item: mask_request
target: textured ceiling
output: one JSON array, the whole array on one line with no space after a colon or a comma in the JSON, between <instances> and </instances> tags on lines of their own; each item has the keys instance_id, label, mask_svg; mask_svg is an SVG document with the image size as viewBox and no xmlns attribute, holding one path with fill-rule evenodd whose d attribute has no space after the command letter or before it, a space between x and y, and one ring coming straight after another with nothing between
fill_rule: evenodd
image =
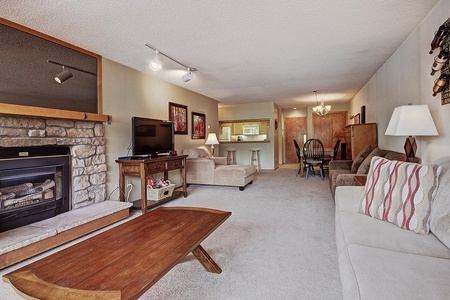
<instances>
[{"instance_id":1,"label":"textured ceiling","mask_svg":"<svg viewBox=\"0 0 450 300\"><path fill-rule=\"evenodd\" d=\"M37 30L98 54L109 59L228 104L272 101L283 107L302 107L316 102L312 90L319 90L319 97L323 97L327 104L348 102L374 74L419 24L439 0L331 0L317 1L295 0L186 0L182 1L176 0L95 0L0 0L0 16L9 20ZM194 79L186 83L180 77L185 73L178 65L165 61L164 70L155 73L147 67L154 52L143 44L149 43L184 64L197 68Z\"/></svg>"}]
</instances>

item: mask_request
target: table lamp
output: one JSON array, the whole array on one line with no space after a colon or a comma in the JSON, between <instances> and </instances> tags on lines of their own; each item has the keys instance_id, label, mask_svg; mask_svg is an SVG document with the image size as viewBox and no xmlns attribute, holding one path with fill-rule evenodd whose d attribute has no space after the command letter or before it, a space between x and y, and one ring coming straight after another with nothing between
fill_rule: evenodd
<instances>
[{"instance_id":1,"label":"table lamp","mask_svg":"<svg viewBox=\"0 0 450 300\"><path fill-rule=\"evenodd\" d=\"M407 161L413 162L415 157L417 146L414 136L438 136L438 133L427 105L403 105L395 108L385 133L385 135L398 136L407 136L404 147L405 152L407 157Z\"/></svg>"},{"instance_id":2,"label":"table lamp","mask_svg":"<svg viewBox=\"0 0 450 300\"><path fill-rule=\"evenodd\" d=\"M212 156L214 156L214 145L219 144L217 137L215 133L209 133L208 136L207 141L206 139L205 145L211 145L211 148Z\"/></svg>"}]
</instances>

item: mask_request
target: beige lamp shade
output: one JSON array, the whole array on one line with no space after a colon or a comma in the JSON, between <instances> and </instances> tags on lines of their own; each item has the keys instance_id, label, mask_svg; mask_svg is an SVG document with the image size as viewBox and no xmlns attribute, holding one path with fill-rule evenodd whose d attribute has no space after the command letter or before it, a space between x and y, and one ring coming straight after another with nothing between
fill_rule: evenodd
<instances>
[{"instance_id":1,"label":"beige lamp shade","mask_svg":"<svg viewBox=\"0 0 450 300\"><path fill-rule=\"evenodd\" d=\"M395 108L386 131L384 135L397 136L439 136L430 112L427 105L406 105L404 106L400 106Z\"/></svg>"},{"instance_id":2,"label":"beige lamp shade","mask_svg":"<svg viewBox=\"0 0 450 300\"><path fill-rule=\"evenodd\" d=\"M385 135L398 136L407 136L404 146L405 153L408 161L413 162L415 161L415 155L417 148L417 144L413 136L437 136L438 133L427 105L407 105L395 108L387 128Z\"/></svg>"},{"instance_id":3,"label":"beige lamp shade","mask_svg":"<svg viewBox=\"0 0 450 300\"><path fill-rule=\"evenodd\" d=\"M208 137L205 143L207 145L211 145L211 148L212 156L214 156L214 145L219 144L219 142L215 133L210 133L209 132Z\"/></svg>"},{"instance_id":4,"label":"beige lamp shade","mask_svg":"<svg viewBox=\"0 0 450 300\"><path fill-rule=\"evenodd\" d=\"M219 142L215 133L210 133L209 132L208 137L205 143L207 145L212 145L219 144Z\"/></svg>"}]
</instances>

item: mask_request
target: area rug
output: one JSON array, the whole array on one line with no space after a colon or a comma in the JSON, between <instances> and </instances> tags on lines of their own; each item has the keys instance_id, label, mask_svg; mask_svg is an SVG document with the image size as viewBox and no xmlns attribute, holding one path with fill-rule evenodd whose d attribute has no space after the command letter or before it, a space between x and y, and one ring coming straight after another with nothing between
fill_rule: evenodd
<instances>
[{"instance_id":1,"label":"area rug","mask_svg":"<svg viewBox=\"0 0 450 300\"><path fill-rule=\"evenodd\" d=\"M202 245L224 271L220 274L208 273L191 253L143 295L138 299L333 299L342 299L334 230L334 206L327 178L322 181L318 175L307 179L295 176L296 166L291 168L280 168L274 171L256 172L253 184L240 191L235 187L229 187L190 185L188 189L189 196L165 204L165 206L193 206L214 208L233 212L232 216L207 238ZM0 299L22 299L5 283L0 284ZM61 247L1 271L1 275L61 249ZM135 210L132 215L140 215L139 210ZM136 259L140 259L137 252Z\"/></svg>"}]
</instances>

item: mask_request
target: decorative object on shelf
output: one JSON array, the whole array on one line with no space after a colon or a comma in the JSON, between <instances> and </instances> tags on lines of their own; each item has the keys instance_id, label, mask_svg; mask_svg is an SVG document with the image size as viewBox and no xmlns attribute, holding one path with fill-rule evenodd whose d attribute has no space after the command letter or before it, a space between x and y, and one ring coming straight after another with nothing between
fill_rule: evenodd
<instances>
[{"instance_id":1,"label":"decorative object on shelf","mask_svg":"<svg viewBox=\"0 0 450 300\"><path fill-rule=\"evenodd\" d=\"M313 111L318 115L321 116L325 116L331 110L331 106L329 105L324 106L324 101L322 97L321 100L320 105L317 96L317 94L318 90L313 91L315 94L317 107L313 107Z\"/></svg>"},{"instance_id":2,"label":"decorative object on shelf","mask_svg":"<svg viewBox=\"0 0 450 300\"><path fill-rule=\"evenodd\" d=\"M433 76L436 72L441 70L447 61L449 57L449 54L448 49L442 49L440 52L434 59L435 60L432 66L432 70L430 74L431 75Z\"/></svg>"},{"instance_id":3,"label":"decorative object on shelf","mask_svg":"<svg viewBox=\"0 0 450 300\"><path fill-rule=\"evenodd\" d=\"M359 112L357 115L356 113L353 117L354 124L361 124L361 116Z\"/></svg>"},{"instance_id":4,"label":"decorative object on shelf","mask_svg":"<svg viewBox=\"0 0 450 300\"><path fill-rule=\"evenodd\" d=\"M361 124L365 124L366 122L366 106L364 105L362 106L361 107Z\"/></svg>"},{"instance_id":5,"label":"decorative object on shelf","mask_svg":"<svg viewBox=\"0 0 450 300\"><path fill-rule=\"evenodd\" d=\"M450 91L449 87L450 67L449 63L450 41L450 18L448 18L438 29L435 34L431 43L431 48L430 55L436 48L441 48L439 54L434 58L434 62L431 68L432 69L430 75L434 75L438 71L442 72L441 73L439 78L435 80L432 90L433 90L433 97L440 93L441 95L441 105L450 104Z\"/></svg>"},{"instance_id":6,"label":"decorative object on shelf","mask_svg":"<svg viewBox=\"0 0 450 300\"><path fill-rule=\"evenodd\" d=\"M213 157L214 155L214 145L220 144L215 133L209 133L208 136L207 141L206 139L205 145L211 145L211 151Z\"/></svg>"},{"instance_id":7,"label":"decorative object on shelf","mask_svg":"<svg viewBox=\"0 0 450 300\"><path fill-rule=\"evenodd\" d=\"M177 134L188 134L188 124L187 122L188 110L187 106L178 104L177 103L169 102L169 120L173 122L174 122L174 133Z\"/></svg>"},{"instance_id":8,"label":"decorative object on shelf","mask_svg":"<svg viewBox=\"0 0 450 300\"><path fill-rule=\"evenodd\" d=\"M431 47L429 54L432 54L436 48L439 48L445 41L445 40L449 33L449 25L446 21L446 23L442 24L435 33L435 36L434 36L430 45Z\"/></svg>"},{"instance_id":9,"label":"decorative object on shelf","mask_svg":"<svg viewBox=\"0 0 450 300\"><path fill-rule=\"evenodd\" d=\"M407 157L407 161L413 162L415 157L417 146L414 136L438 136L438 133L427 105L403 105L395 108L385 133L385 135L398 136L407 136L404 146L405 152ZM420 122L416 121L420 119Z\"/></svg>"},{"instance_id":10,"label":"decorative object on shelf","mask_svg":"<svg viewBox=\"0 0 450 300\"><path fill-rule=\"evenodd\" d=\"M188 66L182 63L157 49L153 46L147 43L144 43L144 45L150 48L155 51L155 56L150 62L149 68L156 72L162 68L162 57L160 56L163 56L182 66L187 70L186 74L182 76L182 81L187 82L194 78L192 72L194 72L198 71L196 68Z\"/></svg>"},{"instance_id":11,"label":"decorative object on shelf","mask_svg":"<svg viewBox=\"0 0 450 300\"><path fill-rule=\"evenodd\" d=\"M433 97L444 90L448 84L449 77L447 74L443 73L442 73L438 79L436 79L433 88Z\"/></svg>"},{"instance_id":12,"label":"decorative object on shelf","mask_svg":"<svg viewBox=\"0 0 450 300\"><path fill-rule=\"evenodd\" d=\"M205 127L206 121L205 123L206 118L205 114L198 113L196 112L192 112L192 134L191 138L194 139L205 139Z\"/></svg>"}]
</instances>

